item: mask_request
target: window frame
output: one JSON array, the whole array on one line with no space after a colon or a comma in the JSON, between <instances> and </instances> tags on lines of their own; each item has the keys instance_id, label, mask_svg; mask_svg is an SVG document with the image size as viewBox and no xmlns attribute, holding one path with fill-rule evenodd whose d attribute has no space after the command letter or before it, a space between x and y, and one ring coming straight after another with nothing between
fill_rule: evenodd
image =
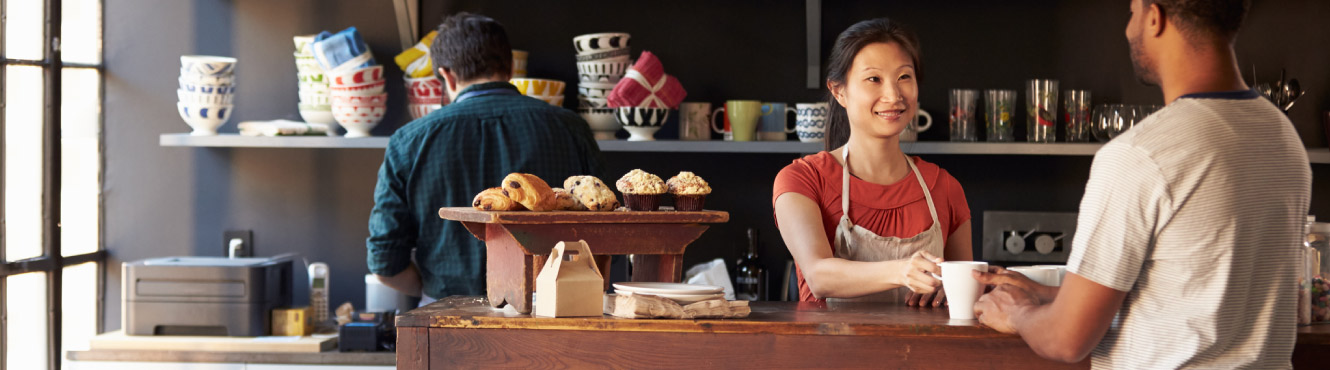
<instances>
[{"instance_id":1,"label":"window frame","mask_svg":"<svg viewBox=\"0 0 1330 370\"><path fill-rule=\"evenodd\" d=\"M46 299L47 361L48 369L60 370L63 363L63 268L91 262L97 263L94 285L96 300L94 331L100 333L103 326L106 263L107 257L104 243L105 227L104 198L99 195L96 206L98 227L97 248L95 252L63 257L61 246L62 145L61 124L62 77L66 67L96 70L99 78L98 99L100 107L104 107L105 91L104 46L100 51L102 55L97 64L67 63L62 61L60 46L61 27L63 23L62 0L42 0L44 7L42 60L10 59L5 53L4 37L0 36L0 82L5 80L8 66L15 65L37 66L43 69L44 100L43 114L42 236L42 256L9 262L5 256L7 239L0 235L0 297L4 297L8 290L8 276L43 271L46 275ZM105 175L105 109L98 109L98 172L96 176L100 194ZM8 321L7 304L0 304L0 355L0 370L7 368L7 347ZM5 144L5 94L0 93L0 148ZM98 27L105 29L105 0L98 0ZM10 0L0 0L0 35L7 26L7 16L2 13ZM0 189L4 189L7 181L4 172L0 170ZM5 208L4 197L0 195L0 216ZM0 167L6 162L4 151L0 150Z\"/></svg>"}]
</instances>

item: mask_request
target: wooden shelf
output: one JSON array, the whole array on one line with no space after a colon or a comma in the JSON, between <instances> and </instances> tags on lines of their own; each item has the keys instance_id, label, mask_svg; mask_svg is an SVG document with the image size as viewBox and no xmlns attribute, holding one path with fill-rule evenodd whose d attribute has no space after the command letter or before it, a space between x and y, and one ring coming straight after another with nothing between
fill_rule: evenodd
<instances>
[{"instance_id":1,"label":"wooden shelf","mask_svg":"<svg viewBox=\"0 0 1330 370\"><path fill-rule=\"evenodd\" d=\"M188 134L161 134L158 144L162 146L185 147L241 147L264 148L357 148L361 149L386 148L389 137L346 138L339 136L280 136L276 137L254 136L244 136L237 134L222 134L211 136L192 136Z\"/></svg>"},{"instance_id":2,"label":"wooden shelf","mask_svg":"<svg viewBox=\"0 0 1330 370\"><path fill-rule=\"evenodd\" d=\"M187 134L161 134L159 142L161 146L180 147L246 147L269 148L339 148L380 149L385 148L389 137L347 138L343 137L317 136L254 137L235 134L222 134L214 136L191 136ZM1035 155L1058 156L1093 156L1103 144L1097 143L951 142L926 141L902 143L902 148L907 154L924 155ZM680 141L676 140L644 141L598 140L601 150L607 152L689 152L712 153L770 153L811 154L822 150L822 144L793 141L773 142ZM1330 149L1324 148L1307 149L1310 163L1325 164L1330 163Z\"/></svg>"}]
</instances>

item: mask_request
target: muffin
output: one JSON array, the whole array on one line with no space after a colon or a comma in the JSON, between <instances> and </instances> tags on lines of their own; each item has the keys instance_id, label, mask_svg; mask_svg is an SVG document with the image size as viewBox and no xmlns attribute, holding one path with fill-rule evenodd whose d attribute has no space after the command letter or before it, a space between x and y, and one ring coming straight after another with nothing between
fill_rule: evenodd
<instances>
[{"instance_id":1,"label":"muffin","mask_svg":"<svg viewBox=\"0 0 1330 370\"><path fill-rule=\"evenodd\" d=\"M675 209L678 211L702 211L706 197L710 194L711 189L708 183L703 179L688 171L683 171L666 181L667 191L675 196Z\"/></svg>"},{"instance_id":2,"label":"muffin","mask_svg":"<svg viewBox=\"0 0 1330 370\"><path fill-rule=\"evenodd\" d=\"M522 173L511 173L502 180L502 189L509 198L530 210L541 212L555 210L555 194L545 181L534 175Z\"/></svg>"},{"instance_id":3,"label":"muffin","mask_svg":"<svg viewBox=\"0 0 1330 370\"><path fill-rule=\"evenodd\" d=\"M555 195L555 210L564 211L587 211L588 209L569 191L562 188L553 188L552 190Z\"/></svg>"},{"instance_id":4,"label":"muffin","mask_svg":"<svg viewBox=\"0 0 1330 370\"><path fill-rule=\"evenodd\" d=\"M564 181L563 187L569 191L575 199L579 201L584 208L591 211L612 211L619 207L620 204L617 197L612 190L599 179L593 176L571 176Z\"/></svg>"},{"instance_id":5,"label":"muffin","mask_svg":"<svg viewBox=\"0 0 1330 370\"><path fill-rule=\"evenodd\" d=\"M637 211L654 211L658 209L661 196L667 191L664 182L657 176L638 169L634 169L625 175L616 182L616 187L624 196L624 203L627 208Z\"/></svg>"}]
</instances>

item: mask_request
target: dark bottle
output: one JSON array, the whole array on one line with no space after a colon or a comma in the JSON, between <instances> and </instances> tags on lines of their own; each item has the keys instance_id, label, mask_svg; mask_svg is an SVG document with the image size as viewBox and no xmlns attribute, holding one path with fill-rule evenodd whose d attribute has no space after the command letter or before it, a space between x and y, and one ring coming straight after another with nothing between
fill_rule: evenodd
<instances>
[{"instance_id":1,"label":"dark bottle","mask_svg":"<svg viewBox=\"0 0 1330 370\"><path fill-rule=\"evenodd\" d=\"M753 301L766 300L767 293L766 284L766 271L760 262L757 252L758 248L758 231L754 228L748 228L747 233L747 252L736 262L734 274L736 299Z\"/></svg>"}]
</instances>

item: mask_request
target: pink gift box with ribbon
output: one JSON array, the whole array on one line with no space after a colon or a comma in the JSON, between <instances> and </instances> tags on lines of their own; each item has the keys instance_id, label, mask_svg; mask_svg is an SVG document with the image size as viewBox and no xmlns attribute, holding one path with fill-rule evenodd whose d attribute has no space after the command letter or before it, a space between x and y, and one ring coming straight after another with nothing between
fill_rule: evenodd
<instances>
[{"instance_id":1,"label":"pink gift box with ribbon","mask_svg":"<svg viewBox=\"0 0 1330 370\"><path fill-rule=\"evenodd\" d=\"M672 76L665 74L663 66L657 57L649 51L644 51L634 65L615 86L608 96L608 106L612 108L623 107L665 108L674 109L685 99L686 92L680 83Z\"/></svg>"}]
</instances>

